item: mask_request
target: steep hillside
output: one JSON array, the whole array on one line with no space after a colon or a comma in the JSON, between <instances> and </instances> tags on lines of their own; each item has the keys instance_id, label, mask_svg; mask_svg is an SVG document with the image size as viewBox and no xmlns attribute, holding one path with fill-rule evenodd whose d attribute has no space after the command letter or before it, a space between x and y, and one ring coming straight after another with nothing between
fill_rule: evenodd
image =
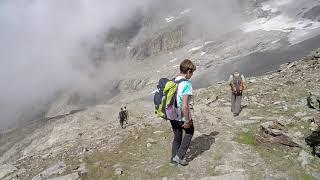
<instances>
[{"instance_id":1,"label":"steep hillside","mask_svg":"<svg viewBox=\"0 0 320 180\"><path fill-rule=\"evenodd\" d=\"M309 108L307 99L313 98L315 104L320 101L320 49L303 58L312 49L319 48L319 10L320 2L316 0L302 0L298 2L291 0L245 0L230 10L222 0L215 17L209 12L199 12L207 4L177 1L167 4L155 4L146 12L137 12L126 26L114 28L109 32L98 36L99 41L92 44L88 42L87 52L94 65L89 74L90 78L98 82L87 85L91 93L80 93L71 87L59 90L49 102L44 100L20 112L22 121L11 128L0 131L0 179L10 180L15 179L142 179L264 179L320 179L320 159L312 154L313 149L306 144L305 138L318 129L320 124L320 115L317 107ZM170 166L169 161L171 149L172 135L169 123L155 116L152 96L160 77L172 78L177 75L180 62L186 58L190 59L198 65L192 81L195 88L193 100L193 112L196 131L187 158L190 163L188 167ZM243 108L239 117L233 117L230 111L230 93L225 81L229 73L237 69L249 76L248 87L243 98ZM128 106L130 117L126 129L120 129L118 113L122 106ZM108 67L107 73L103 67ZM317 145L315 151L320 149Z\"/></svg>"},{"instance_id":2,"label":"steep hillside","mask_svg":"<svg viewBox=\"0 0 320 180\"><path fill-rule=\"evenodd\" d=\"M300 61L284 65L279 71L265 76L250 78L247 91L244 98L243 109L239 117L233 117L230 111L229 94L229 87L224 83L214 85L207 88L196 90L193 101L194 107L194 118L196 131L187 157L190 162L188 167L171 167L168 162L172 137L171 131L168 123L154 116L152 101L146 101L138 100L128 103L130 114L129 124L126 129L121 129L116 118L119 104L101 105L59 118L50 120L44 125L30 134L26 133L24 139L13 146L1 156L1 171L2 178L35 179L62 176L68 179L86 178L91 179L125 179L129 178L148 179L308 179L319 178L320 159L311 155L311 148L307 146L304 140L319 124L319 112L308 107L306 101L309 92L319 93L319 85L320 51L317 51ZM15 131L1 135L7 139L11 136L16 136ZM276 133L276 135L264 132L265 130Z\"/></svg>"}]
</instances>

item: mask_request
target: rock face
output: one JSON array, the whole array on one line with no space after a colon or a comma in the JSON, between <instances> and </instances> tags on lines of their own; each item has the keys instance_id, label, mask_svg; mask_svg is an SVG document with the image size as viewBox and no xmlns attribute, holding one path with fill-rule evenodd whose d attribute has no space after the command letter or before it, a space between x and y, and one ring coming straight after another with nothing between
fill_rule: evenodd
<instances>
[{"instance_id":1,"label":"rock face","mask_svg":"<svg viewBox=\"0 0 320 180\"><path fill-rule=\"evenodd\" d=\"M75 106L73 101L77 101L76 95L66 94L64 94L53 103L52 104L50 108L50 109L46 115L46 118L49 119L61 118L61 117L69 115L82 110L83 108Z\"/></svg>"},{"instance_id":2,"label":"rock face","mask_svg":"<svg viewBox=\"0 0 320 180\"><path fill-rule=\"evenodd\" d=\"M318 5L312 8L303 15L303 18L312 19L310 20L316 21L320 21L320 5Z\"/></svg>"},{"instance_id":3,"label":"rock face","mask_svg":"<svg viewBox=\"0 0 320 180\"><path fill-rule=\"evenodd\" d=\"M166 51L173 50L173 49L181 47L186 44L186 42L184 38L187 32L185 27L185 23L181 23L181 24L174 25L169 27L170 28L161 29L153 34L150 34L150 37L146 38L145 37L136 39L132 44L133 48L129 51L129 56L141 60L146 58L152 55L156 55L158 53L162 51Z\"/></svg>"},{"instance_id":4,"label":"rock face","mask_svg":"<svg viewBox=\"0 0 320 180\"><path fill-rule=\"evenodd\" d=\"M319 130L312 132L311 135L308 136L305 140L307 144L313 148L313 154L318 156L319 158L320 156L320 130Z\"/></svg>"},{"instance_id":5,"label":"rock face","mask_svg":"<svg viewBox=\"0 0 320 180\"><path fill-rule=\"evenodd\" d=\"M320 95L315 93L310 92L308 97L307 99L307 103L308 107L316 110L320 111Z\"/></svg>"},{"instance_id":6,"label":"rock face","mask_svg":"<svg viewBox=\"0 0 320 180\"><path fill-rule=\"evenodd\" d=\"M31 179L34 180L39 180L46 179L52 176L57 175L61 175L64 171L66 167L66 164L63 162L61 161L57 163L47 169Z\"/></svg>"},{"instance_id":7,"label":"rock face","mask_svg":"<svg viewBox=\"0 0 320 180\"><path fill-rule=\"evenodd\" d=\"M11 165L10 165L4 164L6 165L0 165L0 179L13 172L17 170L17 168Z\"/></svg>"},{"instance_id":8,"label":"rock face","mask_svg":"<svg viewBox=\"0 0 320 180\"><path fill-rule=\"evenodd\" d=\"M257 135L256 138L257 143L263 144L268 143L275 144L279 144L288 146L293 147L300 147L300 145L293 141L291 137L289 137L289 135L283 131L283 127L280 123L272 121L271 121L261 124L260 130Z\"/></svg>"}]
</instances>

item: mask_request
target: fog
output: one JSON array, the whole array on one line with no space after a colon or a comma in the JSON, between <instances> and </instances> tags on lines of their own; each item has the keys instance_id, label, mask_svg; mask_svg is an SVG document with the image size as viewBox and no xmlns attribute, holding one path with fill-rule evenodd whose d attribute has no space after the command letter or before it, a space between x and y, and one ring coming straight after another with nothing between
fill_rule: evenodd
<instances>
[{"instance_id":1,"label":"fog","mask_svg":"<svg viewBox=\"0 0 320 180\"><path fill-rule=\"evenodd\" d=\"M1 0L0 5L0 83L0 125L3 127L16 119L22 117L20 113L26 109L32 109L37 107L36 103L45 103L48 98L56 91L67 87L77 89L94 88L96 81L89 77L90 71L95 71L84 47L83 43L94 43L95 39L99 34L108 32L113 27L122 27L138 9L146 8L151 1L147 0L75 0ZM115 73L110 72L110 75Z\"/></svg>"},{"instance_id":2,"label":"fog","mask_svg":"<svg viewBox=\"0 0 320 180\"><path fill-rule=\"evenodd\" d=\"M110 59L105 59L103 66L98 71L89 54L90 47L101 42L102 37L113 28L120 28L126 26L138 12L142 14L147 12L151 15L161 17L177 8L193 8L192 22L195 32L200 28L211 33L235 27L241 19L239 15L245 3L239 0L233 0L227 1L223 0L211 1L207 0L199 1L193 0L185 1L177 0L173 1L149 0L35 0L1 0L0 5L0 105L0 130L17 121L30 120L45 111L49 101L54 98L57 91L71 90L88 93L95 93L110 80L116 79L119 74L118 59L114 56ZM150 14L151 7L155 10ZM30 116L27 112L32 112Z\"/></svg>"}]
</instances>

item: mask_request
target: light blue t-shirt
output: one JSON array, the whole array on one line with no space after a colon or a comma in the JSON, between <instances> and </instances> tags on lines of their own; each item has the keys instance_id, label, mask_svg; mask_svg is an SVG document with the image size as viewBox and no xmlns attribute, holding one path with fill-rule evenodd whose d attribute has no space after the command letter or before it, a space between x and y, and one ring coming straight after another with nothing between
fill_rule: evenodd
<instances>
[{"instance_id":1,"label":"light blue t-shirt","mask_svg":"<svg viewBox=\"0 0 320 180\"><path fill-rule=\"evenodd\" d=\"M192 96L192 92L193 90L192 85L190 81L187 80L182 82L178 85L177 95L176 100L177 98L177 104L179 108L177 109L180 111L178 119L180 121L185 121L185 120L181 112L182 112L182 102L183 96L187 95ZM175 78L175 80L176 82L184 78L186 78L182 76L179 76ZM190 99L189 97L188 104L190 104ZM190 118L191 118L191 113L189 114Z\"/></svg>"}]
</instances>

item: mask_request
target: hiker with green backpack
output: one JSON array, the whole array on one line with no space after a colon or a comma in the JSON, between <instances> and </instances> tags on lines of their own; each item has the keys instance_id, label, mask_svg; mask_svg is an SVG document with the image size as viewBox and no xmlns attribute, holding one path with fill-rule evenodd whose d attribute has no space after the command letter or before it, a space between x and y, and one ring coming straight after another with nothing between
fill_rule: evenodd
<instances>
[{"instance_id":1,"label":"hiker with green backpack","mask_svg":"<svg viewBox=\"0 0 320 180\"><path fill-rule=\"evenodd\" d=\"M246 80L243 74L241 74L237 71L234 72L234 73L230 75L228 82L231 88L231 112L233 112L233 116L238 116L241 110L241 105L242 95L245 88L246 82Z\"/></svg>"},{"instance_id":2,"label":"hiker with green backpack","mask_svg":"<svg viewBox=\"0 0 320 180\"><path fill-rule=\"evenodd\" d=\"M165 78L160 79L157 87L158 89L154 95L155 113L160 117L170 121L173 130L174 136L172 146L172 150L171 163L183 165L184 166L189 164L184 158L187 151L191 142L192 137L194 133L194 128L190 110L190 101L192 94L192 85L189 80L192 76L194 71L196 70L196 66L192 62L191 60L185 59L180 65L180 73L177 77L172 80ZM182 135L184 130L184 136Z\"/></svg>"}]
</instances>

